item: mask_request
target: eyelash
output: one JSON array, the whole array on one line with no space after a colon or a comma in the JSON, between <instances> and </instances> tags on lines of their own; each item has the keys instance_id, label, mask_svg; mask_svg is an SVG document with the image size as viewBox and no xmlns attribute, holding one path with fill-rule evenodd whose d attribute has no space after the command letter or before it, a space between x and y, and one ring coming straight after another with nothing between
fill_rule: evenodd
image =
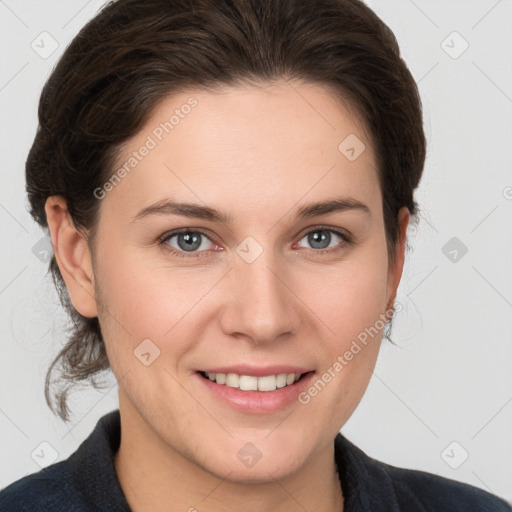
<instances>
[{"instance_id":1,"label":"eyelash","mask_svg":"<svg viewBox=\"0 0 512 512\"><path fill-rule=\"evenodd\" d=\"M163 249L176 256L184 259L204 257L202 254L209 251L200 251L194 252L178 251L170 246L166 243L173 237L181 233L198 233L205 237L212 242L215 243L203 230L195 228L184 228L172 231L161 236L158 240L158 246L162 246ZM326 249L309 249L312 251L322 256L338 252L353 243L352 239L348 234L338 230L322 226L318 226L303 234L300 239L316 231L327 231L335 234L343 240L337 246Z\"/></svg>"}]
</instances>

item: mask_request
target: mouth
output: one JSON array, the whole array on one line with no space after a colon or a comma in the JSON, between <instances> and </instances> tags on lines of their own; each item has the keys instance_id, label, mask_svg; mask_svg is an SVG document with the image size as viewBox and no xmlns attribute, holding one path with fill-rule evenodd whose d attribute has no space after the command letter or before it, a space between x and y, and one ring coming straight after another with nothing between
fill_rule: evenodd
<instances>
[{"instance_id":1,"label":"mouth","mask_svg":"<svg viewBox=\"0 0 512 512\"><path fill-rule=\"evenodd\" d=\"M214 403L229 407L239 413L257 415L273 414L298 404L298 396L310 386L315 377L315 370L308 371L308 368L302 368L285 365L270 367L259 367L240 364L238 368L229 367L213 368L197 371L195 373L203 391L208 394L208 398L212 398ZM235 373L236 369L241 373Z\"/></svg>"},{"instance_id":2,"label":"mouth","mask_svg":"<svg viewBox=\"0 0 512 512\"><path fill-rule=\"evenodd\" d=\"M292 386L296 383L300 381L313 372L297 373L282 373L271 375L262 376L242 375L235 373L219 373L200 371L198 373L205 379L220 385L248 392L271 392L280 389Z\"/></svg>"}]
</instances>

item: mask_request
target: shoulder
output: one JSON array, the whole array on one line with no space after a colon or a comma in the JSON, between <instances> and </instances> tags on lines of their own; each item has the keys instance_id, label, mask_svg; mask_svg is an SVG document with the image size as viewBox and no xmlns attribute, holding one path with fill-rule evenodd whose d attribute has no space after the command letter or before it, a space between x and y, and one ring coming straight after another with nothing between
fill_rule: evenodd
<instances>
[{"instance_id":1,"label":"shoulder","mask_svg":"<svg viewBox=\"0 0 512 512\"><path fill-rule=\"evenodd\" d=\"M396 467L371 457L340 434L335 439L335 454L344 493L355 510L406 512L512 512L512 507L499 497L476 487L434 474L422 471Z\"/></svg>"},{"instance_id":2,"label":"shoulder","mask_svg":"<svg viewBox=\"0 0 512 512\"><path fill-rule=\"evenodd\" d=\"M490 493L473 486L437 475L422 471L400 468L380 462L383 469L390 477L399 503L404 510L409 510L413 503L418 510L453 511L492 512L511 512L512 508L505 501Z\"/></svg>"},{"instance_id":3,"label":"shoulder","mask_svg":"<svg viewBox=\"0 0 512 512\"><path fill-rule=\"evenodd\" d=\"M37 472L26 476L14 482L0 491L0 512L83 512L93 510L109 510L109 512L128 512L129 508L117 478L114 465L114 455L119 445L120 437L120 421L119 410L115 410L99 419L94 430L67 459L55 463Z\"/></svg>"},{"instance_id":4,"label":"shoulder","mask_svg":"<svg viewBox=\"0 0 512 512\"><path fill-rule=\"evenodd\" d=\"M76 512L87 510L82 502L79 491L73 484L72 477L66 460L52 465L38 472L26 476L12 483L0 491L0 511L5 512L38 512L43 510L57 512L63 511Z\"/></svg>"}]
</instances>

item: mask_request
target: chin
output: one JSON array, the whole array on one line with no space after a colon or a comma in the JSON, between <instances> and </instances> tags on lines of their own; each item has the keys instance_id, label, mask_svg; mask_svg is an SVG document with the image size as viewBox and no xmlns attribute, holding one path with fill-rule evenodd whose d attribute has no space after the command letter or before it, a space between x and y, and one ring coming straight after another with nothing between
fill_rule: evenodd
<instances>
[{"instance_id":1,"label":"chin","mask_svg":"<svg viewBox=\"0 0 512 512\"><path fill-rule=\"evenodd\" d=\"M279 442L275 443L255 440L242 441L238 440L231 440L223 450L215 450L215 444L209 451L208 456L199 462L205 470L224 480L246 484L271 482L290 476L299 470L306 462L308 452L303 443L292 444L292 442L284 444Z\"/></svg>"},{"instance_id":2,"label":"chin","mask_svg":"<svg viewBox=\"0 0 512 512\"><path fill-rule=\"evenodd\" d=\"M250 468L237 461L227 465L221 465L215 464L216 467L214 471L204 468L208 471L214 474L219 478L226 481L241 484L256 484L275 483L275 481L285 479L299 470L301 466L298 462L282 460L270 460L264 461L263 457Z\"/></svg>"}]
</instances>

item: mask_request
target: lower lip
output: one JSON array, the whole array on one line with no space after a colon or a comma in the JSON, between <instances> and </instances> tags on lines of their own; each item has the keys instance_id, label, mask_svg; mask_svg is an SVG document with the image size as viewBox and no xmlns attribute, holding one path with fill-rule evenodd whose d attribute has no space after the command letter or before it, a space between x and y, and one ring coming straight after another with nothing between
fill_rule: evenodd
<instances>
[{"instance_id":1,"label":"lower lip","mask_svg":"<svg viewBox=\"0 0 512 512\"><path fill-rule=\"evenodd\" d=\"M198 371L196 376L214 396L234 409L239 412L257 414L261 414L270 413L285 409L298 400L298 395L307 389L314 375L314 372L309 372L298 381L291 385L271 391L243 391L239 389L220 384L203 377Z\"/></svg>"}]
</instances>

